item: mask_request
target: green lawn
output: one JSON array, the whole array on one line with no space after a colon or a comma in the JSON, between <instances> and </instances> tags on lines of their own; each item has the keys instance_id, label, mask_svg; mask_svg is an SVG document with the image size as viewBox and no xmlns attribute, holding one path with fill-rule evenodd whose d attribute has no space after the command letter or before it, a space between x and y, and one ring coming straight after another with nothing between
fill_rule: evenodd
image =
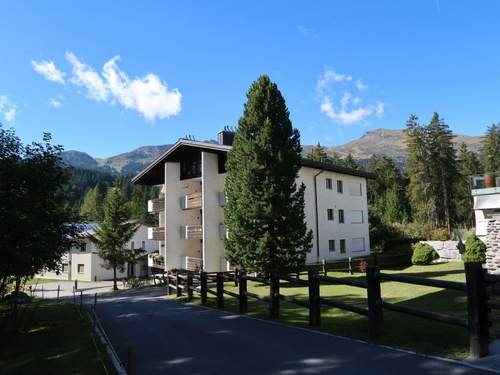
<instances>
[{"instance_id":1,"label":"green lawn","mask_svg":"<svg viewBox=\"0 0 500 375\"><path fill-rule=\"evenodd\" d=\"M29 306L26 316L27 320L26 328L22 329L19 333L10 333L0 332L0 371L3 375L20 374L54 375L59 374L87 374L91 375L108 374L116 374L105 352L98 341L93 338L91 325L86 316L82 316L74 305L50 300L35 300ZM0 305L0 319L6 311L6 305Z\"/></svg>"},{"instance_id":2,"label":"green lawn","mask_svg":"<svg viewBox=\"0 0 500 375\"><path fill-rule=\"evenodd\" d=\"M464 359L468 354L468 335L466 329L384 310L385 334L374 342L426 353L457 359ZM383 282L381 287L382 291L382 298L386 301L466 318L466 298L464 292L392 282ZM322 330L341 335L364 339L368 339L368 319L363 316L337 309L332 309L325 306L322 310ZM384 270L382 272L403 274L429 278L457 281L465 281L463 263L450 263L425 266L411 266L400 269ZM321 285L321 296L356 305L366 307L366 289L340 285ZM308 309L281 300L280 322L302 326L308 326ZM249 298L249 310L248 315L268 319L268 304ZM280 293L306 299L309 293L306 287L296 287L284 282L280 285ZM269 287L258 283L248 282L248 290L261 295L269 295ZM235 298L225 296L225 310L237 312L238 306ZM329 276L364 278L361 274L350 276L344 272L330 272ZM232 282L225 282L225 288L232 291L237 291ZM215 307L215 297L209 294L209 303ZM199 299L195 299L194 303L199 303Z\"/></svg>"}]
</instances>

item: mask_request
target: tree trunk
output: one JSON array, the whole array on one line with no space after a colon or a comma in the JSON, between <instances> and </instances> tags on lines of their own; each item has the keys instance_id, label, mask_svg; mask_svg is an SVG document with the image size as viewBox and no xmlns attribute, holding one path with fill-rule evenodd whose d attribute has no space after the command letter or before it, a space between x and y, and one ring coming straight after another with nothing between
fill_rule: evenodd
<instances>
[{"instance_id":1,"label":"tree trunk","mask_svg":"<svg viewBox=\"0 0 500 375\"><path fill-rule=\"evenodd\" d=\"M443 192L444 213L445 217L445 223L448 231L451 235L451 225L450 212L449 201L448 190L447 185L445 179L444 171L442 171L441 176L441 180Z\"/></svg>"},{"instance_id":2,"label":"tree trunk","mask_svg":"<svg viewBox=\"0 0 500 375\"><path fill-rule=\"evenodd\" d=\"M113 266L113 290L118 290L117 284L116 267L117 266Z\"/></svg>"}]
</instances>

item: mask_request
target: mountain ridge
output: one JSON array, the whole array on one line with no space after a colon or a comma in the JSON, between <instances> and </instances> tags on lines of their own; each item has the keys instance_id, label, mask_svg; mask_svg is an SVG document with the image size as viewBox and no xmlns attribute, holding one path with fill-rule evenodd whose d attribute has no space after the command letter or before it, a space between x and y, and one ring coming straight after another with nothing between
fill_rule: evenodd
<instances>
[{"instance_id":1,"label":"mountain ridge","mask_svg":"<svg viewBox=\"0 0 500 375\"><path fill-rule=\"evenodd\" d=\"M63 162L73 167L100 171L118 175L138 173L155 158L167 150L172 144L154 145L142 146L133 150L115 155L107 158L94 158L85 152L74 150L69 150L62 153ZM406 154L405 134L403 129L386 129L381 128L365 132L361 137L344 144L325 148L328 154L337 153L340 157L345 157L350 153L354 159L365 162L373 155L382 155L390 157L399 163L403 164ZM475 152L479 152L482 136L471 136L454 134L454 142L457 146L464 141L469 149ZM307 155L315 145L303 145L303 154Z\"/></svg>"}]
</instances>

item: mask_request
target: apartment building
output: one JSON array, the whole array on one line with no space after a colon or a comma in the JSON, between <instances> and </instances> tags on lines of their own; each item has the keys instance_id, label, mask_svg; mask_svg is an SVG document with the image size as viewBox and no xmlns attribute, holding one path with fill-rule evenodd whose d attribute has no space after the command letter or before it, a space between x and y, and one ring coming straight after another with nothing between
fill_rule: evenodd
<instances>
[{"instance_id":1,"label":"apartment building","mask_svg":"<svg viewBox=\"0 0 500 375\"><path fill-rule=\"evenodd\" d=\"M159 228L149 228L149 239L157 240L161 262L157 262L157 266L166 270L173 269L204 270L210 272L227 270L231 266L224 260L224 239L226 235L226 229L224 225L224 209L225 203L224 184L226 172L225 163L235 134L227 130L218 133L218 143L196 141L187 139L181 139L132 179L133 183L143 185L157 185L161 187L160 197L149 202L148 211L159 214ZM367 179L374 178L373 174L304 159L296 181L305 184L305 211L307 224L314 234L313 249L307 256L307 263L316 263L323 260L330 261L351 257L368 255L370 251L367 196Z\"/></svg>"},{"instance_id":2,"label":"apartment building","mask_svg":"<svg viewBox=\"0 0 500 375\"><path fill-rule=\"evenodd\" d=\"M78 243L71 247L67 253L62 256L61 263L61 269L56 271L51 270L36 276L42 278L65 280L98 281L113 279L113 269L106 269L103 265L104 261L99 255L95 244L89 239L96 234L97 224L93 223L85 224L83 231L78 238ZM123 278L130 276L143 276L149 274L148 259L152 253L158 249L158 242L148 239L148 227L144 225L140 225L134 234L129 243L125 244L127 248L143 249L146 252L136 260L135 264L126 264L123 271L117 271L117 278Z\"/></svg>"}]
</instances>

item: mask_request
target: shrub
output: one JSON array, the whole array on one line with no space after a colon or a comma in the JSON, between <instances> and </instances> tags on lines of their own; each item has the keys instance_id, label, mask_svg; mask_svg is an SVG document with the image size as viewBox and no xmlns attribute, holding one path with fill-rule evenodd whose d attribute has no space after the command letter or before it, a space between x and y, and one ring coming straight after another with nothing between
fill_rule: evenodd
<instances>
[{"instance_id":1,"label":"shrub","mask_svg":"<svg viewBox=\"0 0 500 375\"><path fill-rule=\"evenodd\" d=\"M411 261L412 261L412 264L419 265L426 265L431 264L433 260L439 258L438 253L430 245L419 243L415 245Z\"/></svg>"},{"instance_id":2,"label":"shrub","mask_svg":"<svg viewBox=\"0 0 500 375\"><path fill-rule=\"evenodd\" d=\"M435 229L430 232L430 237L429 239L433 241L446 241L451 239L451 238L450 234L446 228L437 228L439 229Z\"/></svg>"},{"instance_id":3,"label":"shrub","mask_svg":"<svg viewBox=\"0 0 500 375\"><path fill-rule=\"evenodd\" d=\"M484 263L486 260L486 246L479 238L474 235L470 235L466 241L464 254L462 256L463 262L480 262Z\"/></svg>"},{"instance_id":4,"label":"shrub","mask_svg":"<svg viewBox=\"0 0 500 375\"><path fill-rule=\"evenodd\" d=\"M128 277L127 279L123 280L123 285L128 288L139 288L145 285L145 280L138 277Z\"/></svg>"}]
</instances>

